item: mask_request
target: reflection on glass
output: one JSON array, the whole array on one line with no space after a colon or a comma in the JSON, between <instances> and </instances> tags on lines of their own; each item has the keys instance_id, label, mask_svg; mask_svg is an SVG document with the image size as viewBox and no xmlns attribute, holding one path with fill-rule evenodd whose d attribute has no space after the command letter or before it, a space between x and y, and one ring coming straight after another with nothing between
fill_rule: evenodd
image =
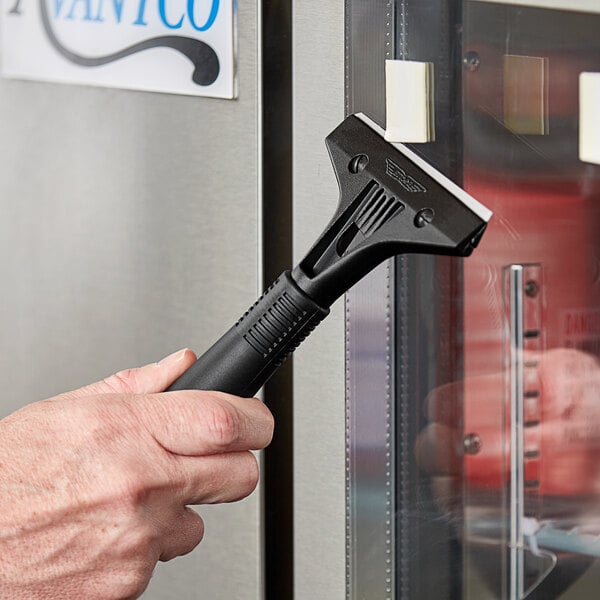
<instances>
[{"instance_id":1,"label":"reflection on glass","mask_svg":"<svg viewBox=\"0 0 600 600\"><path fill-rule=\"evenodd\" d=\"M465 189L496 212L479 249L463 264L461 304L464 361L449 384L439 380L439 362L421 352L419 372L431 385L424 401L426 420L416 438L416 454L420 471L419 490L429 484L442 519L449 519L462 557L462 568L453 593L440 591L440 597L474 600L585 600L599 596L600 580L600 167L580 162L578 154L578 82L581 71L600 71L600 16L468 1L465 6L463 90L463 175ZM417 517L426 518L424 507L414 504Z\"/></svg>"},{"instance_id":2,"label":"reflection on glass","mask_svg":"<svg viewBox=\"0 0 600 600\"><path fill-rule=\"evenodd\" d=\"M479 436L480 452L462 457L462 497L466 505L462 538L466 552L464 597L475 600L499 599L593 598L600 583L595 557L600 543L600 406L597 400L600 389L600 301L597 270L600 259L600 171L578 161L578 80L581 70L600 70L599 17L593 15L474 2L467 3L465 48L481 57L478 70L464 72L464 184L468 191L495 210L495 218L478 252L464 264L464 313L465 353L462 430Z\"/></svg>"},{"instance_id":3,"label":"reflection on glass","mask_svg":"<svg viewBox=\"0 0 600 600\"><path fill-rule=\"evenodd\" d=\"M600 165L579 160L579 74L600 71L600 15L512 5L507 2L464 1L462 14L449 0L406 0L390 3L352 2L348 14L352 108L378 114L382 90L375 77L376 65L359 78L356 65L384 63L375 54L391 47L387 36L395 35L394 58L435 63L436 141L414 148L496 213L477 251L466 261L416 256L398 258L390 283L395 309L388 319L376 290L364 290L375 310L361 321L349 298L354 327L366 326L360 343L349 347L350 374L358 372L357 364L374 378L350 379L349 448L348 590L350 599L383 597L398 600L587 600L600 595ZM368 20L365 6L385 12L387 29L381 28L382 18ZM395 340L392 351L373 343L374 338ZM395 6L395 27L389 26L390 5ZM393 485L393 512L387 509Z\"/></svg>"},{"instance_id":4,"label":"reflection on glass","mask_svg":"<svg viewBox=\"0 0 600 600\"><path fill-rule=\"evenodd\" d=\"M508 54L503 57L504 101L504 125L514 134L543 135L548 133L548 59L544 57L537 57Z\"/></svg>"}]
</instances>

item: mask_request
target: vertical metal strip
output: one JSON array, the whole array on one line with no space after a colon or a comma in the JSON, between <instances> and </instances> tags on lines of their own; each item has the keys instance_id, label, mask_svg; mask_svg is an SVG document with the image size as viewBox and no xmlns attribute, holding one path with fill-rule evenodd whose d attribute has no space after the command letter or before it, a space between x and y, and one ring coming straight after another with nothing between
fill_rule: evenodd
<instances>
[{"instance_id":1,"label":"vertical metal strip","mask_svg":"<svg viewBox=\"0 0 600 600\"><path fill-rule=\"evenodd\" d=\"M538 517L539 503L538 489L539 485L540 434L541 412L539 376L537 372L539 356L545 347L542 327L543 295L543 273L541 264L513 264L505 268L505 278L507 305L507 379L510 437L508 464L510 471L510 484L508 497L509 531L509 551L508 596L510 600L520 600L527 596L526 570L530 586L534 569L525 565L525 549L527 542L525 528L526 520L535 523ZM534 587L544 575L540 571L539 578L535 580Z\"/></svg>"},{"instance_id":2,"label":"vertical metal strip","mask_svg":"<svg viewBox=\"0 0 600 600\"><path fill-rule=\"evenodd\" d=\"M395 367L396 363L395 346L396 341L395 330L395 301L396 275L395 260L393 259L387 262L386 319L387 326L386 335L386 366L387 370L386 383L386 433L385 454L386 506L386 547L385 551L386 595L386 600L391 600L396 597L395 586L396 543L395 510L396 470L394 449L396 433L395 396ZM395 0L388 0L386 9L385 37L386 35L385 52L386 61L395 58Z\"/></svg>"},{"instance_id":3,"label":"vertical metal strip","mask_svg":"<svg viewBox=\"0 0 600 600\"><path fill-rule=\"evenodd\" d=\"M509 269L510 329L510 363L509 367L510 381L510 493L509 497L510 517L510 561L509 594L510 600L522 600L524 592L524 539L523 530L524 508L524 434L523 427L524 409L523 386L523 320L523 265L511 265Z\"/></svg>"},{"instance_id":4,"label":"vertical metal strip","mask_svg":"<svg viewBox=\"0 0 600 600\"><path fill-rule=\"evenodd\" d=\"M409 464L403 458L411 455L410 412L409 414L410 394L406 362L399 366L397 382L398 397L397 402L397 438L398 458L396 470L397 474L397 502L398 510L396 527L397 533L397 574L398 598L407 599L411 597L410 576L410 527L408 507L411 499ZM397 258L397 337L396 342L398 351L402 357L408 356L408 346L409 332L407 331L409 299L408 290L408 260L405 256Z\"/></svg>"},{"instance_id":5,"label":"vertical metal strip","mask_svg":"<svg viewBox=\"0 0 600 600\"><path fill-rule=\"evenodd\" d=\"M395 514L396 467L395 462L394 441L396 436L395 401L395 305L394 297L395 281L395 268L394 261L390 260L386 267L387 282L386 299L386 418L385 463L386 506L385 511L385 576L386 600L391 600L396 597L395 590L396 539Z\"/></svg>"},{"instance_id":6,"label":"vertical metal strip","mask_svg":"<svg viewBox=\"0 0 600 600\"><path fill-rule=\"evenodd\" d=\"M396 597L395 582L396 554L395 499L395 352L395 305L394 301L395 277L394 261L389 261L352 289L346 296L346 594L351 599L367 598L392 600ZM364 3L347 0L346 5L346 63L345 67L346 113L364 111L383 124L385 114L385 84L384 73L385 59L394 57L395 33L395 1L380 0L365 7Z\"/></svg>"},{"instance_id":7,"label":"vertical metal strip","mask_svg":"<svg viewBox=\"0 0 600 600\"><path fill-rule=\"evenodd\" d=\"M392 285L389 266L385 265L369 275L364 284L348 295L346 307L347 325L346 357L348 366L346 384L348 399L347 422L347 486L346 491L347 513L347 595L351 599L367 598L391 600L395 597L394 581L395 563L395 526L394 421L392 348L394 336L393 304L389 301Z\"/></svg>"},{"instance_id":8,"label":"vertical metal strip","mask_svg":"<svg viewBox=\"0 0 600 600\"><path fill-rule=\"evenodd\" d=\"M292 12L291 0L279 0L261 4L260 24L261 75L259 117L260 129L260 180L262 273L261 290L265 288L293 262L292 193ZM266 600L283 598L292 599L294 591L293 472L293 362L290 358L264 388L264 399L274 415L277 427L273 441L263 455L262 489L263 497L263 518L264 596Z\"/></svg>"},{"instance_id":9,"label":"vertical metal strip","mask_svg":"<svg viewBox=\"0 0 600 600\"><path fill-rule=\"evenodd\" d=\"M397 598L408 599L411 593L410 584L409 550L410 546L409 531L409 515L405 508L410 504L410 475L408 465L404 457L411 455L410 416L409 412L410 396L405 373L399 373L395 385L398 397L395 402L397 414L395 420L397 429L396 434L397 459L395 469L397 479L396 490L397 497L395 504L399 509L396 516L395 530L397 539L396 544L396 576ZM408 256L400 256L395 259L395 277L397 325L395 344L400 357L408 356L408 333L405 327L408 320L408 281ZM407 43L408 39L407 22L408 13L406 0L399 0L394 8L397 22L396 50L394 58L405 60L408 56ZM403 364L400 368L405 369L407 365Z\"/></svg>"},{"instance_id":10,"label":"vertical metal strip","mask_svg":"<svg viewBox=\"0 0 600 600\"><path fill-rule=\"evenodd\" d=\"M352 468L353 464L352 455L352 434L353 430L351 417L352 413L350 403L351 391L350 387L351 379L348 372L351 357L350 346L350 320L351 316L350 303L350 296L348 292L345 297L345 393L346 401L345 424L345 551L346 557L345 588L347 600L352 597L352 570L356 561L353 556L353 529L352 525L355 513L355 507L353 503L353 481Z\"/></svg>"}]
</instances>

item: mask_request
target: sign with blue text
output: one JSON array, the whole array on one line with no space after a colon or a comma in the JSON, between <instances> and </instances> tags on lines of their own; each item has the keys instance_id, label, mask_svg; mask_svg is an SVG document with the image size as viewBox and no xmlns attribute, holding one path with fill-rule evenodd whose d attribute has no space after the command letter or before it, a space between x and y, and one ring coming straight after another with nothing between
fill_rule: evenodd
<instances>
[{"instance_id":1,"label":"sign with blue text","mask_svg":"<svg viewBox=\"0 0 600 600\"><path fill-rule=\"evenodd\" d=\"M9 77L224 98L236 97L235 56L235 0L1 0L1 48L2 74Z\"/></svg>"}]
</instances>

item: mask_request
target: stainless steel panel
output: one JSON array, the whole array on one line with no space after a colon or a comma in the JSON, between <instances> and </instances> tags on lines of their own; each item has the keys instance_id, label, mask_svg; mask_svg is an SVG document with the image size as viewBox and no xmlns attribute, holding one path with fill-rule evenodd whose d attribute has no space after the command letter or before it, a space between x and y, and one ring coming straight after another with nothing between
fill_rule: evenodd
<instances>
[{"instance_id":1,"label":"stainless steel panel","mask_svg":"<svg viewBox=\"0 0 600 600\"><path fill-rule=\"evenodd\" d=\"M344 401L344 319L342 302L338 302L327 319L295 355L294 391L295 395L295 586L296 600L313 600L317 598L340 600L345 596ZM338 198L337 184L324 144L324 137L344 118L344 0L328 0L321 2L294 2L294 161L294 239L296 259L301 258L333 214Z\"/></svg>"},{"instance_id":2,"label":"stainless steel panel","mask_svg":"<svg viewBox=\"0 0 600 600\"><path fill-rule=\"evenodd\" d=\"M4 284L0 306L0 374L5 386L1 409L3 415L24 404L93 381L122 368L154 360L186 344L201 353L254 299L258 284L257 181L257 16L255 3L242 3L239 8L239 101L227 101L3 80L0 84L0 274ZM260 597L260 557L259 494L255 495L241 504L200 509L206 523L206 537L199 549L187 557L159 567L145 598L230 598L255 600Z\"/></svg>"},{"instance_id":3,"label":"stainless steel panel","mask_svg":"<svg viewBox=\"0 0 600 600\"><path fill-rule=\"evenodd\" d=\"M352 599L371 598L391 600L395 597L394 567L396 563L394 519L403 517L395 515L395 465L394 440L396 436L393 395L393 355L391 344L394 334L394 321L391 302L393 274L392 265L383 265L367 277L348 294L346 303L347 313L347 465L347 597Z\"/></svg>"}]
</instances>

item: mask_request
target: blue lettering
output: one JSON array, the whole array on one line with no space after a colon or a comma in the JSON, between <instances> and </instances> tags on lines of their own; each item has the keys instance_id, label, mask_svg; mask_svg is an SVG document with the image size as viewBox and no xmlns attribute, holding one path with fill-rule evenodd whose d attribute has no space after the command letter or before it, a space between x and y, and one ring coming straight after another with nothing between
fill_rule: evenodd
<instances>
[{"instance_id":1,"label":"blue lettering","mask_svg":"<svg viewBox=\"0 0 600 600\"><path fill-rule=\"evenodd\" d=\"M195 0L188 0L188 17L192 26L195 30L200 32L205 31L211 28L215 21L217 17L219 9L219 0L212 0L211 9L208 18L204 25L200 26L197 25L195 19Z\"/></svg>"},{"instance_id":2,"label":"blue lettering","mask_svg":"<svg viewBox=\"0 0 600 600\"><path fill-rule=\"evenodd\" d=\"M107 16L106 11L111 12L110 5L114 16L114 23L122 24L125 6L125 0L53 0L54 18L64 18L70 20L79 19L83 21L105 22ZM163 25L167 28L173 30L181 29L187 17L194 31L204 32L212 28L218 16L220 8L220 0L189 0L185 0L188 13L181 13L177 21L170 19L167 13L167 4L170 4L172 11L178 11L172 0L157 0L158 15ZM129 2L137 4L137 13L134 21L129 21L133 26L148 27L147 14L147 0L126 0ZM202 3L206 8L209 1L210 5L208 15L203 23L197 23L196 5ZM22 0L14 0L15 4L12 12L18 13ZM50 0L40 0L45 2Z\"/></svg>"},{"instance_id":3,"label":"blue lettering","mask_svg":"<svg viewBox=\"0 0 600 600\"><path fill-rule=\"evenodd\" d=\"M146 0L140 0L138 13L136 21L133 22L133 25L143 26L147 26L147 22L144 19L146 4Z\"/></svg>"},{"instance_id":4,"label":"blue lettering","mask_svg":"<svg viewBox=\"0 0 600 600\"><path fill-rule=\"evenodd\" d=\"M124 0L113 0L113 6L117 22L117 23L121 23L122 15Z\"/></svg>"},{"instance_id":5,"label":"blue lettering","mask_svg":"<svg viewBox=\"0 0 600 600\"><path fill-rule=\"evenodd\" d=\"M62 9L63 5L65 4L65 0L55 0L54 5L54 9L55 18L58 18Z\"/></svg>"},{"instance_id":6,"label":"blue lettering","mask_svg":"<svg viewBox=\"0 0 600 600\"><path fill-rule=\"evenodd\" d=\"M104 22L104 19L102 15L103 11L103 6L104 0L99 0L98 3L98 8L96 16L93 20L96 22Z\"/></svg>"},{"instance_id":7,"label":"blue lettering","mask_svg":"<svg viewBox=\"0 0 600 600\"><path fill-rule=\"evenodd\" d=\"M83 3L85 10L85 14L83 18L84 21L91 21L93 20L91 12L91 5L90 0L72 0L71 8L66 18L72 20L75 18L75 9L78 3ZM58 5L59 0L56 0Z\"/></svg>"},{"instance_id":8,"label":"blue lettering","mask_svg":"<svg viewBox=\"0 0 600 600\"><path fill-rule=\"evenodd\" d=\"M166 12L166 0L158 0L159 6L159 12L161 20L166 27L170 29L178 29L182 27L184 16L182 15L179 21L175 24L170 23L167 19Z\"/></svg>"},{"instance_id":9,"label":"blue lettering","mask_svg":"<svg viewBox=\"0 0 600 600\"><path fill-rule=\"evenodd\" d=\"M124 0L112 0L116 21L117 23L121 23L122 17L122 12ZM104 22L103 13L104 4L104 0L98 0L98 8L96 16L93 21L100 22Z\"/></svg>"}]
</instances>

